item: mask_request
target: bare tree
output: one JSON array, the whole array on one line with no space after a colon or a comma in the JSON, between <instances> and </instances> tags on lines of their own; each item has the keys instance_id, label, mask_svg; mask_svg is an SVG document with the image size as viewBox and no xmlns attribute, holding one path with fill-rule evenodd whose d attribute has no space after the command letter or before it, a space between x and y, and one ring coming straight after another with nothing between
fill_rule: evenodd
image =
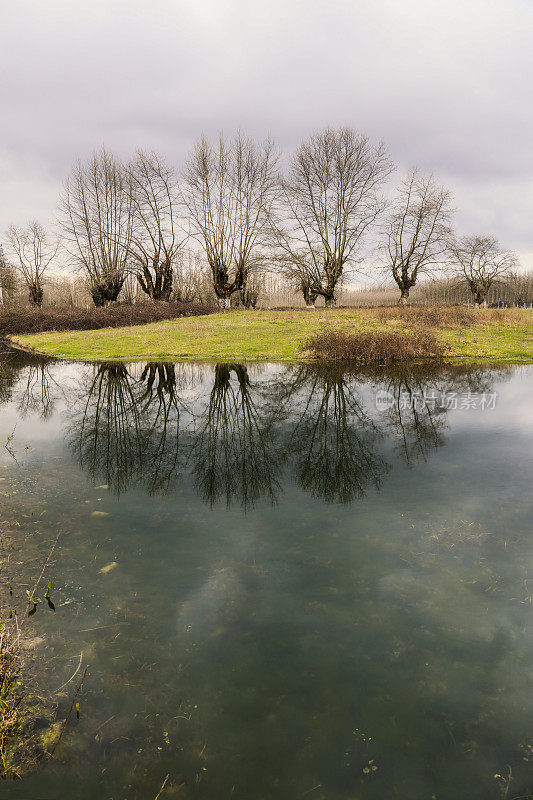
<instances>
[{"instance_id":1,"label":"bare tree","mask_svg":"<svg viewBox=\"0 0 533 800\"><path fill-rule=\"evenodd\" d=\"M17 287L17 279L16 272L13 267L6 258L3 247L0 243L0 305L3 305L14 297Z\"/></svg>"},{"instance_id":2,"label":"bare tree","mask_svg":"<svg viewBox=\"0 0 533 800\"><path fill-rule=\"evenodd\" d=\"M130 185L124 169L114 156L103 148L85 164L78 162L66 184L61 200L62 224L66 248L74 262L87 277L91 296L96 306L105 305L117 299L125 280L132 236L133 206Z\"/></svg>"},{"instance_id":3,"label":"bare tree","mask_svg":"<svg viewBox=\"0 0 533 800\"><path fill-rule=\"evenodd\" d=\"M273 143L269 140L259 146L239 133L232 142L228 142L220 135L217 147L213 146L203 137L197 142L187 163L185 198L195 235L204 246L207 260L212 273L214 291L221 304L228 309L232 293L244 291L250 271L258 269L265 262L265 249L270 233L269 218L278 183L276 174L277 158Z\"/></svg>"},{"instance_id":4,"label":"bare tree","mask_svg":"<svg viewBox=\"0 0 533 800\"><path fill-rule=\"evenodd\" d=\"M450 246L454 272L462 281L466 281L474 297L475 304L479 307L486 305L487 294L494 283L512 273L518 266L518 260L514 251L502 249L495 237L466 236L453 242Z\"/></svg>"},{"instance_id":5,"label":"bare tree","mask_svg":"<svg viewBox=\"0 0 533 800\"><path fill-rule=\"evenodd\" d=\"M29 302L41 308L43 300L43 284L46 272L57 254L58 244L50 241L47 232L40 223L34 220L24 230L12 224L7 230L6 237L14 258L14 265L21 276L28 290L28 296Z\"/></svg>"},{"instance_id":6,"label":"bare tree","mask_svg":"<svg viewBox=\"0 0 533 800\"><path fill-rule=\"evenodd\" d=\"M175 259L186 238L177 223L177 195L178 183L174 170L166 164L160 155L139 150L135 158L128 166L128 176L130 181L133 206L133 220L132 233L129 244L129 254L136 273L136 277L143 291L153 300L169 300L171 296Z\"/></svg>"},{"instance_id":7,"label":"bare tree","mask_svg":"<svg viewBox=\"0 0 533 800\"><path fill-rule=\"evenodd\" d=\"M336 288L348 269L357 263L364 235L385 207L380 189L393 168L383 144L373 147L367 137L347 127L337 130L328 129L312 136L298 148L292 159L289 176L282 185L281 221L275 224L277 241L283 272L302 289L307 306L313 306L318 295L322 295L327 306L334 305Z\"/></svg>"},{"instance_id":8,"label":"bare tree","mask_svg":"<svg viewBox=\"0 0 533 800\"><path fill-rule=\"evenodd\" d=\"M199 252L183 247L176 256L173 285L173 299L185 302L195 302L213 304L216 299L213 293L213 284L211 270Z\"/></svg>"},{"instance_id":9,"label":"bare tree","mask_svg":"<svg viewBox=\"0 0 533 800\"><path fill-rule=\"evenodd\" d=\"M411 289L421 275L433 272L440 263L447 250L447 245L451 231L450 222L452 211L450 205L450 193L435 183L432 175L423 175L415 167L401 183L398 189L385 225L385 271L392 276L401 291L399 303L406 303Z\"/></svg>"}]
</instances>

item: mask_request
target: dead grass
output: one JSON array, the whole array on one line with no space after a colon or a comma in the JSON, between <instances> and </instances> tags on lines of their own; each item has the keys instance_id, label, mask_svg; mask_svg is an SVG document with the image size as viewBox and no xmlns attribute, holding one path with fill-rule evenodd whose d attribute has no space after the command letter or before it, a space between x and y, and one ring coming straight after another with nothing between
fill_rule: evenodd
<instances>
[{"instance_id":1,"label":"dead grass","mask_svg":"<svg viewBox=\"0 0 533 800\"><path fill-rule=\"evenodd\" d=\"M395 306L361 310L361 315L387 323L395 322L402 325L417 328L421 327L430 328L463 328L493 323L518 324L523 320L523 313L518 309L478 309L461 306L430 305L426 306L419 305L415 306Z\"/></svg>"},{"instance_id":2,"label":"dead grass","mask_svg":"<svg viewBox=\"0 0 533 800\"><path fill-rule=\"evenodd\" d=\"M25 625L35 612L40 599L36 599L39 586L55 550L60 534L58 533L38 577L30 591L26 591L27 599L24 611L20 619L12 606L21 596L13 595L13 584L9 580L9 601L6 595L8 581L4 578L0 587L0 778L18 778L35 768L45 755L43 726L52 728L52 709L55 704L51 698L46 699L29 689L36 679L35 669L27 658L23 658L23 649L32 650L32 640L27 638ZM48 594L44 594L50 608L55 611Z\"/></svg>"},{"instance_id":3,"label":"dead grass","mask_svg":"<svg viewBox=\"0 0 533 800\"><path fill-rule=\"evenodd\" d=\"M20 702L19 686L20 682L19 677L20 669L19 662L20 658L19 643L20 633L7 622L3 623L0 635L0 777L5 777L10 773L12 766L12 742L16 735L20 720L17 708Z\"/></svg>"}]
</instances>

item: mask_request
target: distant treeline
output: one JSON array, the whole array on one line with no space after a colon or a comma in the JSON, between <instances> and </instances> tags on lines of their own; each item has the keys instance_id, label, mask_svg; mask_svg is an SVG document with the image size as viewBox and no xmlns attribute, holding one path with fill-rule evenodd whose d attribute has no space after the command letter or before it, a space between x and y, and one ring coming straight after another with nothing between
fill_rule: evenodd
<instances>
[{"instance_id":1,"label":"distant treeline","mask_svg":"<svg viewBox=\"0 0 533 800\"><path fill-rule=\"evenodd\" d=\"M389 191L389 179L395 168L384 145L350 128L328 129L311 136L298 147L282 169L278 150L271 140L258 143L240 134L231 139L198 140L181 170L170 164L159 154L140 150L126 163L104 148L74 167L59 198L59 231L53 236L34 220L24 228L9 225L0 257L0 300L5 304L20 301L21 293L34 307L45 304L106 306L119 301L133 304L142 300L218 303L220 307L269 305L364 304L376 291L362 293L349 285L356 275L395 288L395 298L403 303L433 300L454 302L530 304L532 286L528 276L521 276L516 253L502 247L490 233L458 236L454 230L451 194L432 177L413 168ZM68 276L57 277L61 266L69 268Z\"/></svg>"},{"instance_id":2,"label":"distant treeline","mask_svg":"<svg viewBox=\"0 0 533 800\"><path fill-rule=\"evenodd\" d=\"M266 272L249 276L248 308L301 308L306 306L303 295L291 282L281 275ZM77 275L49 275L44 287L42 308L95 308L92 299L84 283ZM408 303L412 305L422 304L473 305L473 300L469 287L452 279L438 278L428 278L411 292ZM487 295L487 305L491 307L533 307L533 273L515 273L491 287ZM366 307L389 306L398 301L398 291L394 284L369 286L360 286L345 284L336 291L336 303L338 307ZM184 303L211 309L217 302L207 269L199 267L194 280L186 281L182 272L178 273L175 280L176 289L171 300L179 305ZM3 279L4 307L9 308L22 308L27 306L27 289L14 270L2 271L0 267L0 275ZM119 298L120 305L138 305L152 302L141 289L134 277L128 276ZM231 308L245 308L241 294L235 294L231 300ZM317 308L325 305L321 297L316 303Z\"/></svg>"}]
</instances>

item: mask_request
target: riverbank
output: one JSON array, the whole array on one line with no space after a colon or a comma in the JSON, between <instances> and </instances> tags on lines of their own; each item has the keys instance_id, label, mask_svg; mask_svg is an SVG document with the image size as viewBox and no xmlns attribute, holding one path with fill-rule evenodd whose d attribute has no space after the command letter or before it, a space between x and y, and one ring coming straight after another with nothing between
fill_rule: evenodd
<instances>
[{"instance_id":1,"label":"riverbank","mask_svg":"<svg viewBox=\"0 0 533 800\"><path fill-rule=\"evenodd\" d=\"M175 319L144 325L94 330L50 332L10 337L13 344L55 357L79 360L175 361L269 361L286 362L309 359L303 348L310 337L329 328L353 333L375 331L395 332L421 330L434 333L437 338L450 346L448 358L501 360L519 362L533 362L533 309L467 309L463 307L412 307L407 308L310 310L304 309L247 311L239 310L223 313Z\"/></svg>"}]
</instances>

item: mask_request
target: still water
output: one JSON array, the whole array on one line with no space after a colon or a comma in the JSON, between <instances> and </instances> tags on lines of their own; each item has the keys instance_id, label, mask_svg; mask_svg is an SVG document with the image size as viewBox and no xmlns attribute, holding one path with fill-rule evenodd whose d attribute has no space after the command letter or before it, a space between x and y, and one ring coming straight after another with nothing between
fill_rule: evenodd
<instances>
[{"instance_id":1,"label":"still water","mask_svg":"<svg viewBox=\"0 0 533 800\"><path fill-rule=\"evenodd\" d=\"M533 791L533 542L531 535L533 420L531 367L435 367L359 373L279 365L71 365L5 353L0 363L0 487L4 585L10 576L19 607L60 532L46 577L53 582L54 614L42 600L27 625L28 660L42 697L55 697L57 720L65 719L83 668L89 668L78 699L80 716L72 715L53 759L19 781L0 783L2 799L153 800L168 775L161 797L258 800L470 800L524 796Z\"/></svg>"}]
</instances>

